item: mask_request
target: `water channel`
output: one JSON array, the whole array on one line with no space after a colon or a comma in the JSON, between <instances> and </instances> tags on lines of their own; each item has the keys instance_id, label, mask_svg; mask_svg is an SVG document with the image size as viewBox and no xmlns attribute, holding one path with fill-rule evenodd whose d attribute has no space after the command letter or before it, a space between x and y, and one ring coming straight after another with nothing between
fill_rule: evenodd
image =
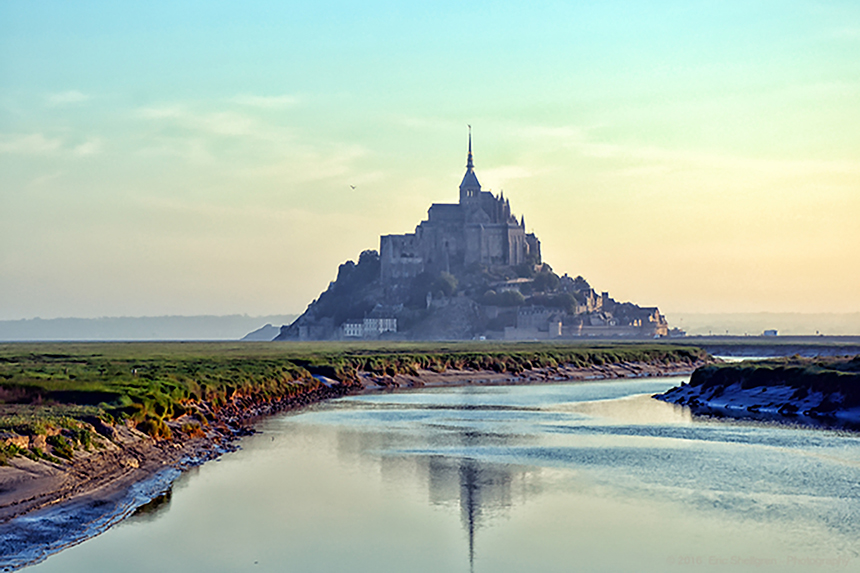
<instances>
[{"instance_id":1,"label":"water channel","mask_svg":"<svg viewBox=\"0 0 860 573\"><path fill-rule=\"evenodd\" d=\"M262 421L258 433L243 440L242 449L181 475L169 494L108 531L25 570L35 573L115 570L131 573L158 570L189 572L236 571L366 572L393 571L505 572L510 571L860 571L860 438L857 434L737 422L693 419L687 410L649 398L683 381L677 378L507 387L465 387L349 397Z\"/></svg>"}]
</instances>

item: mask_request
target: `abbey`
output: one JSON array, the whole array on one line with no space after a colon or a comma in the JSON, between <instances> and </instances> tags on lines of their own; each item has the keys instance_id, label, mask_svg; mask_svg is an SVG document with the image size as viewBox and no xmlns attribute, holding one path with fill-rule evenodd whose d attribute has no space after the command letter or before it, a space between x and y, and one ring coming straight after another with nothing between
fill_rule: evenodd
<instances>
[{"instance_id":1,"label":"abbey","mask_svg":"<svg viewBox=\"0 0 860 573\"><path fill-rule=\"evenodd\" d=\"M432 204L425 219L409 234L380 236L380 250L362 250L357 262L347 261L338 267L337 277L293 324L283 326L276 340L347 340L365 338L428 340L488 339L503 340L568 339L587 337L641 337L668 336L668 324L657 307L644 307L612 299L607 292L598 293L583 277L558 276L541 257L541 243L534 234L526 233L525 218L516 219L505 196L483 191L475 173L470 132L465 175L460 183L458 203Z\"/></svg>"},{"instance_id":2,"label":"abbey","mask_svg":"<svg viewBox=\"0 0 860 573\"><path fill-rule=\"evenodd\" d=\"M506 266L541 263L540 242L534 234L526 233L524 216L518 222L503 194L497 196L482 190L474 169L471 136L470 132L466 171L459 188L459 204L433 204L428 211L428 219L420 223L413 234L383 235L380 239L381 278L383 282L414 277L424 272L449 272L472 265Z\"/></svg>"}]
</instances>

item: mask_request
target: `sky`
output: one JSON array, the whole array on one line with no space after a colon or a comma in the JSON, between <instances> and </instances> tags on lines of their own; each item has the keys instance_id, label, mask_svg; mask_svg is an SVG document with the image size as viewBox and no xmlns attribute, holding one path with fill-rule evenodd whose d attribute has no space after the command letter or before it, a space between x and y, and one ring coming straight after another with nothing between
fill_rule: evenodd
<instances>
[{"instance_id":1,"label":"sky","mask_svg":"<svg viewBox=\"0 0 860 573\"><path fill-rule=\"evenodd\" d=\"M541 240L544 258L558 274L581 275L617 300L657 306L666 314L701 312L858 312L860 304L860 3L808 1L455 2L124 2L5 0L0 5L0 321L26 318L299 313L328 286L341 263L379 245L379 235L412 232L432 202L456 202L465 165L467 125L472 125L476 172L484 189L502 192Z\"/></svg>"}]
</instances>

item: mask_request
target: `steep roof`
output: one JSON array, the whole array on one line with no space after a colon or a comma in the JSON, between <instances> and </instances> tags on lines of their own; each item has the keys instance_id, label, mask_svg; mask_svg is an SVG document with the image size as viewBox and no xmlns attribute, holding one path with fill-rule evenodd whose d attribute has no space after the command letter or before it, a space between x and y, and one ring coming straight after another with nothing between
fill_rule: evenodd
<instances>
[{"instance_id":1,"label":"steep roof","mask_svg":"<svg viewBox=\"0 0 860 573\"><path fill-rule=\"evenodd\" d=\"M460 188L476 189L480 190L481 187L473 169L468 169L460 185Z\"/></svg>"}]
</instances>

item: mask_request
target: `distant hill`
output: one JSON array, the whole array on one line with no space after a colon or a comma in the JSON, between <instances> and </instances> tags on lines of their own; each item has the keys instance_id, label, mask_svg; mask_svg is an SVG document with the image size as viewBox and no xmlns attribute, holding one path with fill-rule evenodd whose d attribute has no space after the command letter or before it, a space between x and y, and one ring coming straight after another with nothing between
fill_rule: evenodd
<instances>
[{"instance_id":1,"label":"distant hill","mask_svg":"<svg viewBox=\"0 0 860 573\"><path fill-rule=\"evenodd\" d=\"M269 323L254 331L247 334L240 340L245 341L272 341L280 334L280 326L275 326Z\"/></svg>"},{"instance_id":2,"label":"distant hill","mask_svg":"<svg viewBox=\"0 0 860 573\"><path fill-rule=\"evenodd\" d=\"M240 340L247 334L265 325L286 325L294 321L297 315L275 315L267 316L227 315L223 316L202 315L198 316L124 317L33 319L0 321L0 342L25 341L70 341L155 340Z\"/></svg>"}]
</instances>

